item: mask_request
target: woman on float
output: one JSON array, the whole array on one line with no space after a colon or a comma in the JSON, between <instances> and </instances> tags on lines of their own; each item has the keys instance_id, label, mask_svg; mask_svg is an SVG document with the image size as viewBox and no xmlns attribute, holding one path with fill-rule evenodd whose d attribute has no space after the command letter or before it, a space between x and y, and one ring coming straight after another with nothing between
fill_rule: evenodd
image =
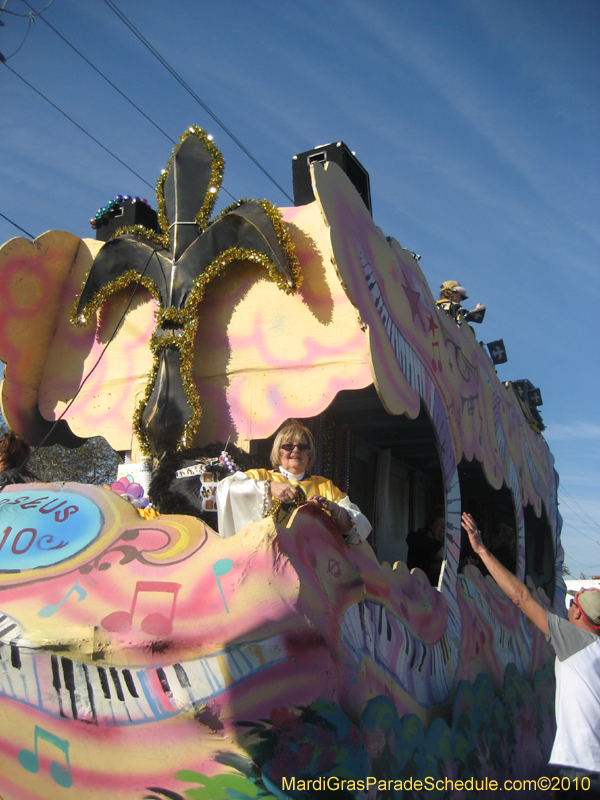
<instances>
[{"instance_id":1,"label":"woman on float","mask_svg":"<svg viewBox=\"0 0 600 800\"><path fill-rule=\"evenodd\" d=\"M232 536L247 525L270 515L284 525L294 507L310 502L328 513L349 544L358 544L367 537L371 530L371 525L355 504L327 478L311 475L308 471L314 462L315 456L314 440L309 430L297 422L292 422L280 430L275 439L271 453L272 470L256 469L236 473L220 482L217 489L217 504L220 536Z\"/></svg>"}]
</instances>

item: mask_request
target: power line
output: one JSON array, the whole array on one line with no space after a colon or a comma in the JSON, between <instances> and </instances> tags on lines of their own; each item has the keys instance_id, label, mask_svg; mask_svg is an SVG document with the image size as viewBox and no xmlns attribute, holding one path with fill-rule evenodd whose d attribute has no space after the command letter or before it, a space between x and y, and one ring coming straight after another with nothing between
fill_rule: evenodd
<instances>
[{"instance_id":1,"label":"power line","mask_svg":"<svg viewBox=\"0 0 600 800\"><path fill-rule=\"evenodd\" d=\"M43 17L41 17L42 21L64 42L81 58L116 91L149 122L173 144L175 144L175 140L171 137L122 91L99 69L72 44L53 26ZM22 0L29 8L33 7L26 0ZM37 12L40 14L43 12Z\"/></svg>"},{"instance_id":2,"label":"power line","mask_svg":"<svg viewBox=\"0 0 600 800\"><path fill-rule=\"evenodd\" d=\"M33 240L34 238L33 236L20 226L16 223L0 212L0 216L2 217L11 224L18 229L24 233L31 239Z\"/></svg>"},{"instance_id":3,"label":"power line","mask_svg":"<svg viewBox=\"0 0 600 800\"><path fill-rule=\"evenodd\" d=\"M62 115L76 126L80 130L102 148L106 152L151 189L154 190L155 187L143 178L110 150L71 117L63 111L30 83L7 64L4 65L10 71Z\"/></svg>"},{"instance_id":4,"label":"power line","mask_svg":"<svg viewBox=\"0 0 600 800\"><path fill-rule=\"evenodd\" d=\"M10 55L5 57L0 53L0 61L4 63L15 55L20 51L29 35L33 25L33 19L29 18L29 25L26 33L23 39L20 44L15 51L13 51Z\"/></svg>"},{"instance_id":5,"label":"power line","mask_svg":"<svg viewBox=\"0 0 600 800\"><path fill-rule=\"evenodd\" d=\"M592 570L596 568L598 562L595 563L590 565L587 565L575 559L565 552L565 555L569 560L574 562L587 569L592 569Z\"/></svg>"},{"instance_id":6,"label":"power line","mask_svg":"<svg viewBox=\"0 0 600 800\"><path fill-rule=\"evenodd\" d=\"M20 14L16 12L10 11L4 7L0 9L0 13L6 13L12 16L23 18L29 18L31 21L35 17L40 15L46 11L52 4L55 0L49 0L46 6L40 11L35 11L34 9L28 14Z\"/></svg>"},{"instance_id":7,"label":"power line","mask_svg":"<svg viewBox=\"0 0 600 800\"><path fill-rule=\"evenodd\" d=\"M578 501L575 497L574 497L567 491L565 487L561 486L559 488L559 493L568 497L571 501L581 512L587 516L589 521L587 524L592 524L600 529L600 523L595 520Z\"/></svg>"},{"instance_id":8,"label":"power line","mask_svg":"<svg viewBox=\"0 0 600 800\"><path fill-rule=\"evenodd\" d=\"M578 527L569 519L566 514L563 514L563 520L571 529L575 530L582 535L591 540L598 543L597 538L593 538L598 536L598 533L594 533L593 535L589 535ZM566 509L567 508L569 515L574 513L567 505ZM583 521L586 525L585 521Z\"/></svg>"},{"instance_id":9,"label":"power line","mask_svg":"<svg viewBox=\"0 0 600 800\"><path fill-rule=\"evenodd\" d=\"M575 531L579 535L583 536L596 544L600 546L600 542L587 534L579 528L574 525L570 522L566 521L563 527L563 532L565 532L565 525L568 525L569 530ZM564 517L563 520L564 522Z\"/></svg>"},{"instance_id":10,"label":"power line","mask_svg":"<svg viewBox=\"0 0 600 800\"><path fill-rule=\"evenodd\" d=\"M165 137L172 144L176 144L176 141L168 134L116 85L82 53L70 42L53 26L43 17L41 17L42 21L64 42L107 83ZM238 199L222 185L222 189L232 200L236 201ZM22 0L30 9L34 10L27 0ZM43 12L36 12L37 15Z\"/></svg>"},{"instance_id":11,"label":"power line","mask_svg":"<svg viewBox=\"0 0 600 800\"><path fill-rule=\"evenodd\" d=\"M129 20L116 6L112 0L104 0L105 4L112 10L138 39L155 57L178 82L197 102L252 161L263 173L283 194L288 199L294 204L293 199L270 174L231 131L216 115L209 107L191 88L175 70L137 29Z\"/></svg>"},{"instance_id":12,"label":"power line","mask_svg":"<svg viewBox=\"0 0 600 800\"><path fill-rule=\"evenodd\" d=\"M600 524L594 520L591 516L581 505L562 485L559 489L560 493L567 496L572 502L574 504L589 518L589 522L584 520L580 517L585 524L592 524L600 530ZM570 508L567 502L564 500L562 501ZM573 509L569 509L575 513L577 513Z\"/></svg>"},{"instance_id":13,"label":"power line","mask_svg":"<svg viewBox=\"0 0 600 800\"><path fill-rule=\"evenodd\" d=\"M564 524L563 527L568 526L571 530L575 531L580 535L600 546L600 542L598 540L598 533L593 533L590 535L580 528L567 518L563 516L563 520Z\"/></svg>"},{"instance_id":14,"label":"power line","mask_svg":"<svg viewBox=\"0 0 600 800\"><path fill-rule=\"evenodd\" d=\"M563 515L563 522L571 529L575 531L580 535L600 546L600 542L593 535L591 536L571 522L566 516L566 511ZM584 519L563 499L558 503L565 506L567 513L572 514L584 524L590 527L590 524Z\"/></svg>"}]
</instances>

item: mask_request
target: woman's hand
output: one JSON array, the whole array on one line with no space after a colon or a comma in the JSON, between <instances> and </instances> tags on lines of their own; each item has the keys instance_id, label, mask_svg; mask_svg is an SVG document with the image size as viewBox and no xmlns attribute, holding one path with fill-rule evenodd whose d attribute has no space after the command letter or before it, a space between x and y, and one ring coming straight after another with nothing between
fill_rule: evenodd
<instances>
[{"instance_id":1,"label":"woman's hand","mask_svg":"<svg viewBox=\"0 0 600 800\"><path fill-rule=\"evenodd\" d=\"M278 500L282 502L293 502L298 494L297 488L289 484L281 482L270 482L270 489L273 500Z\"/></svg>"},{"instance_id":2,"label":"woman's hand","mask_svg":"<svg viewBox=\"0 0 600 800\"><path fill-rule=\"evenodd\" d=\"M336 503L320 495L313 495L308 498L309 502L314 503L318 507L327 511L335 522L337 526L342 533L348 532L352 526L352 520L348 513L340 506Z\"/></svg>"},{"instance_id":3,"label":"woman's hand","mask_svg":"<svg viewBox=\"0 0 600 800\"><path fill-rule=\"evenodd\" d=\"M311 495L308 499L308 501L313 503L319 507L329 512L329 513L333 518L337 518L340 508L337 504L332 501L327 500L326 498L320 495Z\"/></svg>"}]
</instances>

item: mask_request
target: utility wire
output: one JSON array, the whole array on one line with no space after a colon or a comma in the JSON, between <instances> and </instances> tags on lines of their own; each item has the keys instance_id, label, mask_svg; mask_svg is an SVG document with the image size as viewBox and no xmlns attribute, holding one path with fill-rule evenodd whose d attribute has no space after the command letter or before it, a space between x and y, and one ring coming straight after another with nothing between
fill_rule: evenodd
<instances>
[{"instance_id":1,"label":"utility wire","mask_svg":"<svg viewBox=\"0 0 600 800\"><path fill-rule=\"evenodd\" d=\"M563 516L563 533L567 525L570 531L576 531L580 535L592 541L596 544L600 546L600 542L596 539L590 536L567 520Z\"/></svg>"},{"instance_id":2,"label":"utility wire","mask_svg":"<svg viewBox=\"0 0 600 800\"><path fill-rule=\"evenodd\" d=\"M104 0L105 4L112 10L138 39L155 57L164 67L178 82L196 101L252 161L263 173L283 194L288 199L294 204L293 199L273 177L248 150L232 132L216 115L209 107L191 88L175 70L138 30L120 10L116 6L112 0Z\"/></svg>"},{"instance_id":3,"label":"utility wire","mask_svg":"<svg viewBox=\"0 0 600 800\"><path fill-rule=\"evenodd\" d=\"M153 191L155 187L143 178L110 150L78 123L50 100L7 64L4 66L28 86L37 94L54 108L62 115L71 122L87 136L91 139L129 171L144 183Z\"/></svg>"},{"instance_id":4,"label":"utility wire","mask_svg":"<svg viewBox=\"0 0 600 800\"><path fill-rule=\"evenodd\" d=\"M578 507L589 519L589 521L583 519L579 517L585 524L592 525L596 526L600 531L600 524L594 520L591 516L581 505L562 485L559 489L559 493L562 495L566 495L576 507ZM563 501L570 509L573 513L577 513L572 509L571 509L567 501L563 499Z\"/></svg>"},{"instance_id":5,"label":"utility wire","mask_svg":"<svg viewBox=\"0 0 600 800\"><path fill-rule=\"evenodd\" d=\"M11 224L18 229L24 233L31 239L33 240L34 238L33 236L20 226L14 222L2 213L0 211L0 216L2 217Z\"/></svg>"},{"instance_id":6,"label":"utility wire","mask_svg":"<svg viewBox=\"0 0 600 800\"><path fill-rule=\"evenodd\" d=\"M176 144L176 140L171 137L134 102L82 53L70 42L53 26L43 17L41 17L42 21L64 42L120 95L166 138L173 144ZM238 199L222 185L222 189L232 200L236 201ZM34 10L27 0L22 0L28 7ZM35 12L40 15L43 12Z\"/></svg>"},{"instance_id":7,"label":"utility wire","mask_svg":"<svg viewBox=\"0 0 600 800\"><path fill-rule=\"evenodd\" d=\"M43 17L41 17L42 21L64 42L116 91L133 107L149 122L173 144L175 144L175 140L171 137L157 124L138 106L126 95L99 69L83 54L72 44L53 26ZM29 8L33 8L27 0L22 0Z\"/></svg>"},{"instance_id":8,"label":"utility wire","mask_svg":"<svg viewBox=\"0 0 600 800\"><path fill-rule=\"evenodd\" d=\"M571 517L569 516L572 514L578 519L582 521L585 525L589 524L586 521L581 519L569 506L565 506L565 508L566 512L562 514L564 522L569 525L569 527L578 531L582 535L589 539L598 543L597 537L599 536L598 532L592 530L592 536L586 533L575 525L574 523L570 521Z\"/></svg>"},{"instance_id":9,"label":"utility wire","mask_svg":"<svg viewBox=\"0 0 600 800\"><path fill-rule=\"evenodd\" d=\"M6 13L12 16L23 18L28 18L32 21L35 16L38 16L45 12L52 4L55 0L49 0L46 6L40 11L35 11L33 8L31 13L27 14L20 14L16 12L10 11L4 7L0 9L0 13Z\"/></svg>"},{"instance_id":10,"label":"utility wire","mask_svg":"<svg viewBox=\"0 0 600 800\"><path fill-rule=\"evenodd\" d=\"M583 522L584 525L588 525L586 521L581 519L568 505L563 505L562 509L563 513L562 515L564 521L567 525L580 533L587 538L597 543L598 539L598 532L591 528L591 536L577 527L576 523L571 521L573 519L572 515L577 519Z\"/></svg>"},{"instance_id":11,"label":"utility wire","mask_svg":"<svg viewBox=\"0 0 600 800\"><path fill-rule=\"evenodd\" d=\"M565 550L565 556L571 561L573 561L581 566L585 567L587 569L595 570L597 563L591 565L587 565L568 555Z\"/></svg>"},{"instance_id":12,"label":"utility wire","mask_svg":"<svg viewBox=\"0 0 600 800\"><path fill-rule=\"evenodd\" d=\"M23 39L20 44L15 51L14 51L9 55L5 57L0 53L0 62L4 63L15 55L20 51L29 35L33 25L33 19L29 18L29 25L26 33Z\"/></svg>"}]
</instances>

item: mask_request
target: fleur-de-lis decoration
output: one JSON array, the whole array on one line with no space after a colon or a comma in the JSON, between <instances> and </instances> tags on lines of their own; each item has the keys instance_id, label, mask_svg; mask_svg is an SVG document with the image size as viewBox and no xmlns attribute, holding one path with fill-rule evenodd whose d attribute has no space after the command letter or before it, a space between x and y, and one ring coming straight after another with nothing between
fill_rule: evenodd
<instances>
[{"instance_id":1,"label":"fleur-de-lis decoration","mask_svg":"<svg viewBox=\"0 0 600 800\"><path fill-rule=\"evenodd\" d=\"M193 344L198 322L198 307L208 283L233 261L248 260L262 265L282 290L290 294L297 290L301 279L295 249L277 208L266 201L243 200L226 209L214 220L209 220L222 181L224 162L221 153L200 127L193 126L183 134L158 182L157 195L161 235L139 226L120 229L98 252L81 291L75 301L71 317L73 324L84 326L109 295L135 281L146 287L158 303L157 324L150 343L154 356L154 364L143 398L136 409L133 424L144 452L159 455L167 451L188 447L200 421L201 409L192 375Z\"/></svg>"}]
</instances>

